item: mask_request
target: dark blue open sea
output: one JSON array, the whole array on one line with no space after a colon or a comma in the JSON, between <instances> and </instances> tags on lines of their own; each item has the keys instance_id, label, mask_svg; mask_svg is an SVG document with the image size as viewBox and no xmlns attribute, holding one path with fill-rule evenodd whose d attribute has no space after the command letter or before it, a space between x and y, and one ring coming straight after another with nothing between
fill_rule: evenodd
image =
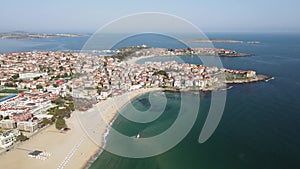
<instances>
[{"instance_id":1,"label":"dark blue open sea","mask_svg":"<svg viewBox=\"0 0 300 169\"><path fill-rule=\"evenodd\" d=\"M152 157L141 159L124 158L105 151L96 159L90 167L92 169L206 169L281 169L285 168L292 169L300 169L300 75L300 34L260 34L214 33L207 36L213 39L230 39L248 41L260 41L260 44L220 43L214 44L214 47L232 49L240 52L253 54L256 56L232 58L221 58L224 68L254 70L261 74L271 76L276 78L268 82L262 82L238 85L234 85L227 93L226 107L220 123L212 137L202 145L198 143L199 134L205 121L210 104L210 93L204 93L200 96L191 95L190 97L201 97L201 103L199 107L199 113L195 124L189 134L176 146L163 154ZM167 106L163 115L155 121L148 124L142 124L134 123L119 115L112 126L119 131L128 135L139 133L144 137L159 133L171 125L177 116L180 103L179 93L165 93L168 99ZM53 50L80 49L88 37L79 38L60 38L33 40L0 40L0 52L39 50ZM146 45L157 47L180 47L180 44L161 40L157 41L145 40ZM147 109L149 105L147 103L148 93L133 101L134 106L141 110ZM197 58L182 56L181 59L185 62L202 64ZM133 38L120 46L135 45L139 42ZM161 58L157 57L148 60L170 60L173 58ZM194 48L198 44L189 44ZM121 111L126 111L126 107Z\"/></svg>"}]
</instances>

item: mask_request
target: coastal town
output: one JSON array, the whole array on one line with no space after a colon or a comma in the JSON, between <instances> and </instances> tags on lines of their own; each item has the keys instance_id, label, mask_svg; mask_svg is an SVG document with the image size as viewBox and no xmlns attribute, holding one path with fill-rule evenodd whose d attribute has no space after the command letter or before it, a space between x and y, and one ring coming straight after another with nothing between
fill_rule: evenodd
<instances>
[{"instance_id":1,"label":"coastal town","mask_svg":"<svg viewBox=\"0 0 300 169\"><path fill-rule=\"evenodd\" d=\"M118 50L115 54L107 56L81 53L38 51L0 54L0 120L0 147L4 149L10 148L17 141L24 141L44 127L55 123L57 129L63 131L67 129L63 119L70 117L71 113L75 108L81 111L86 111L95 104L112 97L119 96L127 92L148 88L159 88L189 91L189 90L206 91L226 89L228 83L243 83L254 82L267 79L269 77L258 75L252 70L236 70L185 63L178 63L174 61L164 62L146 62L143 64L132 64L127 62L130 54L134 56L150 56L183 55L188 52L193 54L207 52L227 52L222 49L216 49L212 50L206 49L176 49L172 50L168 49L147 48L145 45L140 47L125 48Z\"/></svg>"},{"instance_id":2,"label":"coastal town","mask_svg":"<svg viewBox=\"0 0 300 169\"><path fill-rule=\"evenodd\" d=\"M253 56L253 54L251 54L241 53L234 50L230 50L221 48L179 48L175 49L169 48L150 48L145 45L140 45L142 46L127 47L121 48L116 51L118 54L115 56L119 56L120 59L124 59L124 57L128 57L128 56L132 57L151 56L207 56L226 57L242 57Z\"/></svg>"}]
</instances>

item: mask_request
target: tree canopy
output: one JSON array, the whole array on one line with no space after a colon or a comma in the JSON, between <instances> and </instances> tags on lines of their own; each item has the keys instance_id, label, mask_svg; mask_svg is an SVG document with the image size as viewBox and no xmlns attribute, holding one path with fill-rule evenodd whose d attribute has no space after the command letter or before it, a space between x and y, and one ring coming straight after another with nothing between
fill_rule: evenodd
<instances>
[{"instance_id":1,"label":"tree canopy","mask_svg":"<svg viewBox=\"0 0 300 169\"><path fill-rule=\"evenodd\" d=\"M160 70L156 72L152 75L163 75L167 77L169 76L167 75L166 71L162 70Z\"/></svg>"},{"instance_id":2,"label":"tree canopy","mask_svg":"<svg viewBox=\"0 0 300 169\"><path fill-rule=\"evenodd\" d=\"M60 118L56 120L56 124L55 125L58 130L65 128L67 128L67 126L64 119L62 118Z\"/></svg>"}]
</instances>

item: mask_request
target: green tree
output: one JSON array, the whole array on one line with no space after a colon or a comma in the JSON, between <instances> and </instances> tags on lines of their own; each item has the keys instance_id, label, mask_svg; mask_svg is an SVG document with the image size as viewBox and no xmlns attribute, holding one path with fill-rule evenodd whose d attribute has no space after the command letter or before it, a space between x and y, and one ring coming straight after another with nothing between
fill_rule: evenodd
<instances>
[{"instance_id":1,"label":"green tree","mask_svg":"<svg viewBox=\"0 0 300 169\"><path fill-rule=\"evenodd\" d=\"M68 104L70 105L68 106L71 111L75 111L75 107L73 102Z\"/></svg>"},{"instance_id":2,"label":"green tree","mask_svg":"<svg viewBox=\"0 0 300 169\"><path fill-rule=\"evenodd\" d=\"M43 86L39 84L37 86L36 84L36 89L43 89Z\"/></svg>"},{"instance_id":3,"label":"green tree","mask_svg":"<svg viewBox=\"0 0 300 169\"><path fill-rule=\"evenodd\" d=\"M18 79L19 78L19 74L16 74L11 77L14 79Z\"/></svg>"},{"instance_id":4,"label":"green tree","mask_svg":"<svg viewBox=\"0 0 300 169\"><path fill-rule=\"evenodd\" d=\"M34 77L33 80L37 80L41 78L40 76L36 76L38 77Z\"/></svg>"},{"instance_id":5,"label":"green tree","mask_svg":"<svg viewBox=\"0 0 300 169\"><path fill-rule=\"evenodd\" d=\"M60 71L64 70L64 67L63 66L59 66Z\"/></svg>"},{"instance_id":6,"label":"green tree","mask_svg":"<svg viewBox=\"0 0 300 169\"><path fill-rule=\"evenodd\" d=\"M65 72L63 75L63 77L68 77L68 74Z\"/></svg>"},{"instance_id":7,"label":"green tree","mask_svg":"<svg viewBox=\"0 0 300 169\"><path fill-rule=\"evenodd\" d=\"M100 96L100 94L102 90L103 89L99 86L97 86L96 88L97 90L97 92Z\"/></svg>"},{"instance_id":8,"label":"green tree","mask_svg":"<svg viewBox=\"0 0 300 169\"><path fill-rule=\"evenodd\" d=\"M51 119L51 123L54 123L56 119L54 115ZM49 114L51 114L50 112Z\"/></svg>"},{"instance_id":9,"label":"green tree","mask_svg":"<svg viewBox=\"0 0 300 169\"><path fill-rule=\"evenodd\" d=\"M161 70L159 71L154 73L153 75L162 75L168 77L167 73L163 70Z\"/></svg>"},{"instance_id":10,"label":"green tree","mask_svg":"<svg viewBox=\"0 0 300 169\"><path fill-rule=\"evenodd\" d=\"M12 83L5 83L4 86L7 87L17 87L17 85Z\"/></svg>"},{"instance_id":11,"label":"green tree","mask_svg":"<svg viewBox=\"0 0 300 169\"><path fill-rule=\"evenodd\" d=\"M53 112L56 114L53 114L57 117L64 117L68 112L67 113L66 108L62 109L57 109Z\"/></svg>"},{"instance_id":12,"label":"green tree","mask_svg":"<svg viewBox=\"0 0 300 169\"><path fill-rule=\"evenodd\" d=\"M28 138L26 136L25 137L21 131L21 133L18 137L17 135L17 141L21 141L22 142L27 140Z\"/></svg>"},{"instance_id":13,"label":"green tree","mask_svg":"<svg viewBox=\"0 0 300 169\"><path fill-rule=\"evenodd\" d=\"M55 125L58 130L63 129L61 128L66 128L67 126L64 119L60 118L58 120L57 118Z\"/></svg>"},{"instance_id":14,"label":"green tree","mask_svg":"<svg viewBox=\"0 0 300 169\"><path fill-rule=\"evenodd\" d=\"M46 118L43 118L42 121L43 124L46 125L50 124L51 122L52 121Z\"/></svg>"}]
</instances>

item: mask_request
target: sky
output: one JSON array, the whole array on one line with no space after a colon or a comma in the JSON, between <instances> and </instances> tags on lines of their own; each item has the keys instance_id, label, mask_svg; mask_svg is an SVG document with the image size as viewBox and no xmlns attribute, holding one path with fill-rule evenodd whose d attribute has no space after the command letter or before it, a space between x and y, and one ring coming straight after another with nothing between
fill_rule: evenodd
<instances>
[{"instance_id":1,"label":"sky","mask_svg":"<svg viewBox=\"0 0 300 169\"><path fill-rule=\"evenodd\" d=\"M75 0L1 0L0 15L0 32L18 31L41 32L87 32L91 33L108 23L121 17L142 12L161 12L181 17L192 23L205 32L300 32L300 0L204 0L183 0L179 1L175 0L153 0L149 1L135 0Z\"/></svg>"}]
</instances>

